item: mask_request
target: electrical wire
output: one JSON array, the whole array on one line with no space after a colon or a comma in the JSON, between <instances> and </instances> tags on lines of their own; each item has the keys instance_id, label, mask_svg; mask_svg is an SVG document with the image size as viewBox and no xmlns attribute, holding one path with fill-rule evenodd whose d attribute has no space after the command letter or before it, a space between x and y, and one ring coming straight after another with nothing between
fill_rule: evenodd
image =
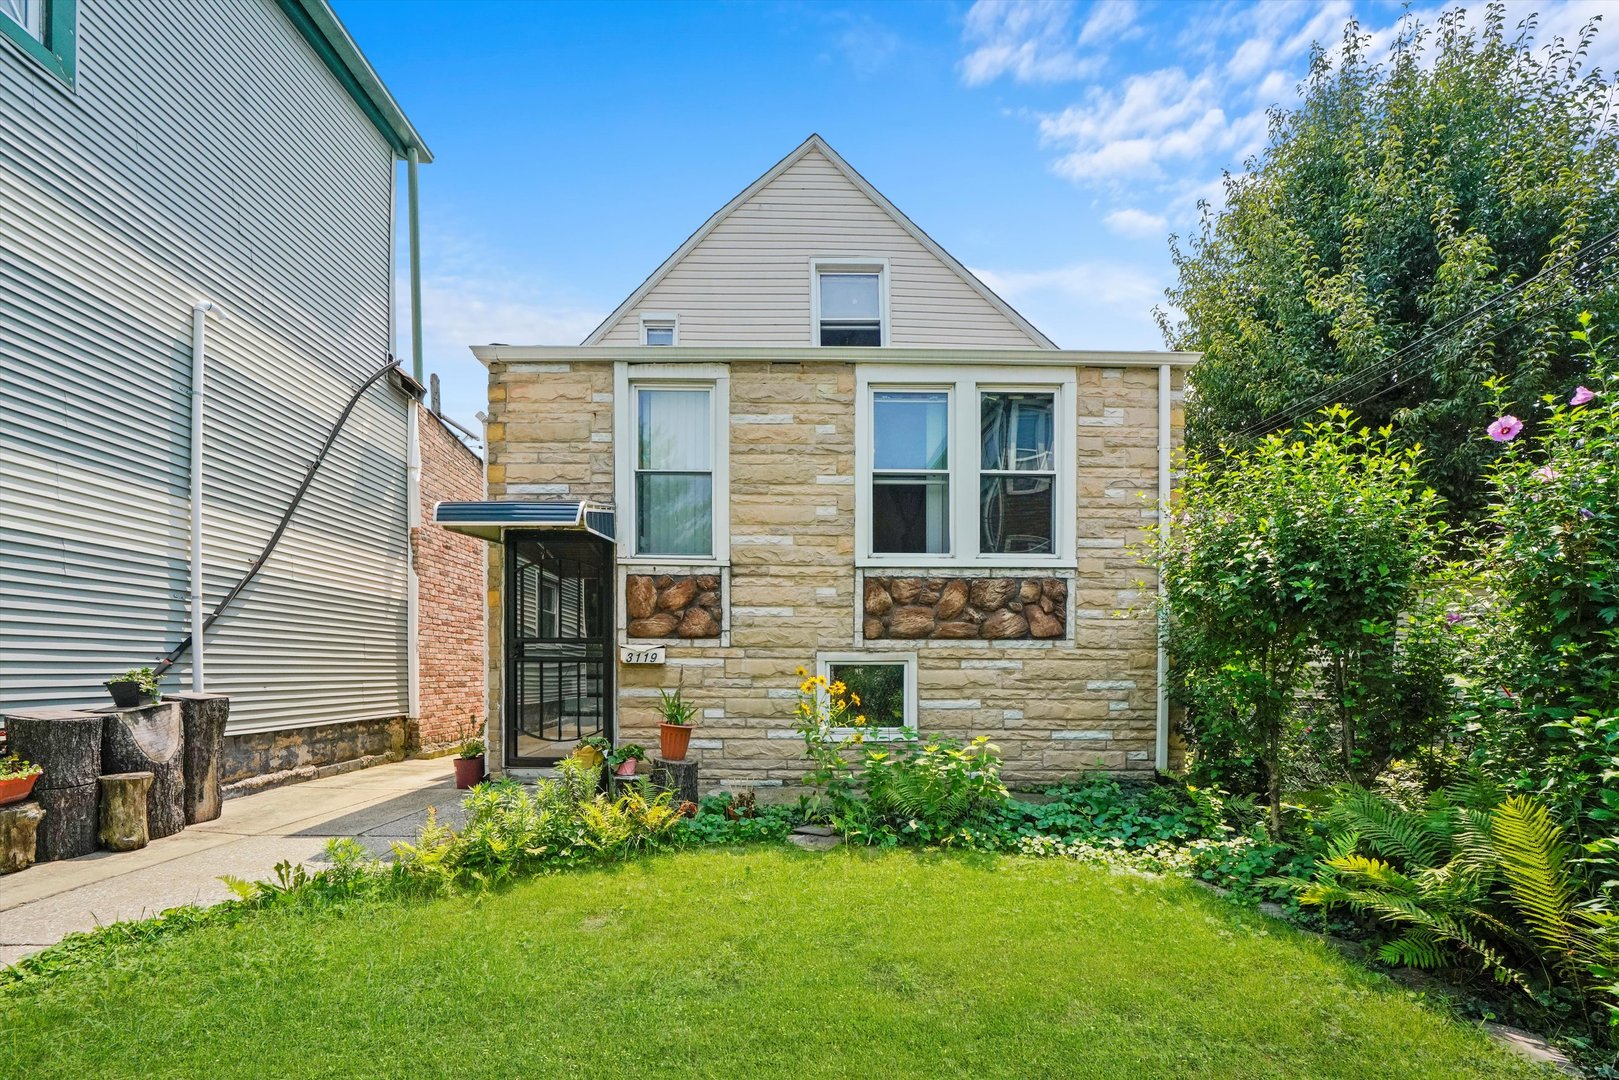
<instances>
[{"instance_id":1,"label":"electrical wire","mask_svg":"<svg viewBox=\"0 0 1619 1080\"><path fill-rule=\"evenodd\" d=\"M268 560L283 536L294 514L310 487L316 474L366 391L388 373L399 369L398 361L390 355L386 363L366 378L354 392L334 422L323 444L310 465L272 533L258 556L232 588L224 596L205 619L203 626L204 633L256 576ZM153 668L156 675L162 676L192 645L192 635L188 634Z\"/></svg>"}]
</instances>

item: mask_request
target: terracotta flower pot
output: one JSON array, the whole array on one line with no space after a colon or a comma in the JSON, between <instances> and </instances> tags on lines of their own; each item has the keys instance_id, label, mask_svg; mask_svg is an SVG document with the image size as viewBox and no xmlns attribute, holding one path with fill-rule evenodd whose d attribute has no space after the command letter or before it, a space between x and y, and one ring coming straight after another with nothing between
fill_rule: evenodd
<instances>
[{"instance_id":1,"label":"terracotta flower pot","mask_svg":"<svg viewBox=\"0 0 1619 1080\"><path fill-rule=\"evenodd\" d=\"M683 760L687 753L693 728L689 725L683 725L660 723L660 741L661 755L664 759L674 761Z\"/></svg>"},{"instance_id":2,"label":"terracotta flower pot","mask_svg":"<svg viewBox=\"0 0 1619 1080\"><path fill-rule=\"evenodd\" d=\"M36 773L24 777L8 779L0 779L0 807L22 801L28 797L41 774Z\"/></svg>"},{"instance_id":3,"label":"terracotta flower pot","mask_svg":"<svg viewBox=\"0 0 1619 1080\"><path fill-rule=\"evenodd\" d=\"M457 789L463 790L472 788L484 779L485 773L485 762L482 756L474 758L466 758L458 757L454 759L454 772Z\"/></svg>"},{"instance_id":4,"label":"terracotta flower pot","mask_svg":"<svg viewBox=\"0 0 1619 1080\"><path fill-rule=\"evenodd\" d=\"M617 765L616 770L616 774L620 777L627 777L636 775L637 759L633 758L629 758Z\"/></svg>"}]
</instances>

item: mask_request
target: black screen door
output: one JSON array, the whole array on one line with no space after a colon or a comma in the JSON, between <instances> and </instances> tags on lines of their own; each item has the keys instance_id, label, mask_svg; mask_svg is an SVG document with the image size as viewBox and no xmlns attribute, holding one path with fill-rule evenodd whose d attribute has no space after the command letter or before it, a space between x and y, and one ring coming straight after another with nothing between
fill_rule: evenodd
<instances>
[{"instance_id":1,"label":"black screen door","mask_svg":"<svg viewBox=\"0 0 1619 1080\"><path fill-rule=\"evenodd\" d=\"M613 736L613 662L612 553L608 541L576 532L519 532L507 534L505 608L507 634L505 762L509 766L544 766L567 756L581 738L593 735Z\"/></svg>"}]
</instances>

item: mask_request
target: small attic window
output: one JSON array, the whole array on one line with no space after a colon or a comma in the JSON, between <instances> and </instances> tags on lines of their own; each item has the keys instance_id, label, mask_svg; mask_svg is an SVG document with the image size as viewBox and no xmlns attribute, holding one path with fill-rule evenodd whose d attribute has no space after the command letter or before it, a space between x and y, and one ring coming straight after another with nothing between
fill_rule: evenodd
<instances>
[{"instance_id":1,"label":"small attic window","mask_svg":"<svg viewBox=\"0 0 1619 1080\"><path fill-rule=\"evenodd\" d=\"M673 346L678 344L678 317L674 315L649 315L641 317L642 335L642 344L650 346Z\"/></svg>"},{"instance_id":2,"label":"small attic window","mask_svg":"<svg viewBox=\"0 0 1619 1080\"><path fill-rule=\"evenodd\" d=\"M850 263L815 260L812 264L812 286L816 341L821 346L877 347L883 345L886 337L887 291L886 286L887 268L884 262Z\"/></svg>"}]
</instances>

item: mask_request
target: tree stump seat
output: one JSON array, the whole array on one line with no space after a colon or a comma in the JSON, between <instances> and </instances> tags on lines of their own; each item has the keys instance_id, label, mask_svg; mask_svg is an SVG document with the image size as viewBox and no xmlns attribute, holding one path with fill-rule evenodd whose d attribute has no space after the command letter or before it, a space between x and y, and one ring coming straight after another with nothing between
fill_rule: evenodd
<instances>
[{"instance_id":1,"label":"tree stump seat","mask_svg":"<svg viewBox=\"0 0 1619 1080\"><path fill-rule=\"evenodd\" d=\"M145 847L149 841L147 796L155 776L147 771L103 775L99 778L100 794L99 840L102 846L113 851L132 851Z\"/></svg>"}]
</instances>

